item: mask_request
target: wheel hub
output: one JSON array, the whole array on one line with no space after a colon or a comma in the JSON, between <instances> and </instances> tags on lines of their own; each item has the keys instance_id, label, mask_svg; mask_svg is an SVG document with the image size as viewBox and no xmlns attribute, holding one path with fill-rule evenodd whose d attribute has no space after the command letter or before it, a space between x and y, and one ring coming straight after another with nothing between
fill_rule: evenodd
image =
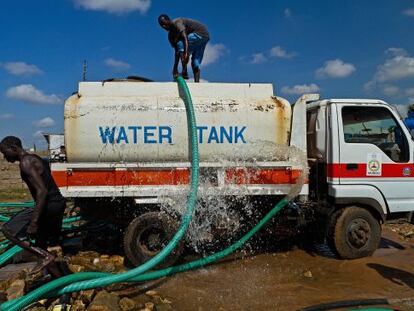
<instances>
[{"instance_id":1,"label":"wheel hub","mask_svg":"<svg viewBox=\"0 0 414 311\"><path fill-rule=\"evenodd\" d=\"M155 253L159 252L164 246L164 243L165 235L163 231L157 228L149 228L149 229L142 233L140 240L138 241L139 245L143 248L148 252Z\"/></svg>"},{"instance_id":2,"label":"wheel hub","mask_svg":"<svg viewBox=\"0 0 414 311\"><path fill-rule=\"evenodd\" d=\"M353 220L348 227L347 236L348 241L353 247L360 248L364 247L368 242L371 236L371 230L369 225L367 221L361 218L360 218Z\"/></svg>"}]
</instances>

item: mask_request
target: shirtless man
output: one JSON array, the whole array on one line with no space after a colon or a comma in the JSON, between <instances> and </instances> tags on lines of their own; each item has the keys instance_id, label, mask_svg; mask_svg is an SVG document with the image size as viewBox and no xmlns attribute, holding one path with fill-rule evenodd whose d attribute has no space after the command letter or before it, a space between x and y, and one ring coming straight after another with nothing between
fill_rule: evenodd
<instances>
[{"instance_id":1,"label":"shirtless man","mask_svg":"<svg viewBox=\"0 0 414 311\"><path fill-rule=\"evenodd\" d=\"M43 160L37 155L28 153L22 148L22 144L19 138L12 136L7 136L0 143L0 151L8 162L12 163L19 162L19 166L22 179L27 185L35 202L35 207L24 210L15 216L2 226L2 231L6 238L23 249L37 256L39 259L38 265L32 270L33 274L39 272L53 263L54 259L53 255L47 251L47 247L57 245L59 241L63 217L66 206L65 201L53 179L48 163Z\"/></svg>"},{"instance_id":2,"label":"shirtless man","mask_svg":"<svg viewBox=\"0 0 414 311\"><path fill-rule=\"evenodd\" d=\"M191 56L191 64L194 76L194 82L200 82L200 68L206 46L211 37L205 25L195 20L187 18L179 18L172 20L166 15L162 13L158 19L160 26L168 32L168 38L171 45L175 51L175 59L173 69L173 75L175 79L178 75L178 66L180 58L182 63L182 74L183 78L188 79L187 65L189 61L189 56Z\"/></svg>"}]
</instances>

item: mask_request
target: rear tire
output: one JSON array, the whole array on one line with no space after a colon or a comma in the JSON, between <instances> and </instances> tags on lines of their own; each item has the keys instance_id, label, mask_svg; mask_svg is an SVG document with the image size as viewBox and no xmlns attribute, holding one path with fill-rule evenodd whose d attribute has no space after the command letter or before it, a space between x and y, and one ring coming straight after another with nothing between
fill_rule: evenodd
<instances>
[{"instance_id":1,"label":"rear tire","mask_svg":"<svg viewBox=\"0 0 414 311\"><path fill-rule=\"evenodd\" d=\"M178 227L178 222L174 219L158 212L149 212L135 218L127 227L124 237L124 251L127 258L134 266L138 266L149 260L165 247L174 235ZM175 263L182 254L184 247L184 241L182 240L169 256L161 263L156 267L168 267Z\"/></svg>"},{"instance_id":2,"label":"rear tire","mask_svg":"<svg viewBox=\"0 0 414 311\"><path fill-rule=\"evenodd\" d=\"M328 244L333 251L340 257L344 259L353 259L371 256L378 247L381 239L381 226L379 222L368 210L356 206L352 206L337 211L332 214L330 223L328 227L327 238Z\"/></svg>"}]
</instances>

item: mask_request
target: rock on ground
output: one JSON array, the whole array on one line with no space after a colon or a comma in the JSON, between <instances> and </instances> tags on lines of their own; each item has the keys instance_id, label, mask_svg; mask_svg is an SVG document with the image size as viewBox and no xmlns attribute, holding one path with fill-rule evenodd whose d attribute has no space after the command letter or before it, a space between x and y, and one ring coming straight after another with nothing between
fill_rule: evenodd
<instances>
[{"instance_id":1,"label":"rock on ground","mask_svg":"<svg viewBox=\"0 0 414 311\"><path fill-rule=\"evenodd\" d=\"M116 295L103 290L97 294L87 310L94 311L121 311L119 304L120 298Z\"/></svg>"},{"instance_id":2,"label":"rock on ground","mask_svg":"<svg viewBox=\"0 0 414 311\"><path fill-rule=\"evenodd\" d=\"M12 282L11 283L8 289L6 290L7 300L10 300L15 299L24 295L25 293L25 285L26 287L25 281L20 279L17 279Z\"/></svg>"}]
</instances>

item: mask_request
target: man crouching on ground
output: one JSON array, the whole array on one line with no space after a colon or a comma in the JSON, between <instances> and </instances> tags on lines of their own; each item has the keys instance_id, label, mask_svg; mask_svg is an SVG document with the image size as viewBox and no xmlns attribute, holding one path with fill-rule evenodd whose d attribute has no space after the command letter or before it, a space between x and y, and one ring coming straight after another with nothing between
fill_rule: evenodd
<instances>
[{"instance_id":1,"label":"man crouching on ground","mask_svg":"<svg viewBox=\"0 0 414 311\"><path fill-rule=\"evenodd\" d=\"M33 268L32 273L37 273L50 266L54 266L54 256L46 250L48 246L56 246L59 242L63 217L66 206L65 201L52 177L48 163L35 154L28 153L22 148L22 144L19 138L12 136L7 136L0 143L0 151L8 162L14 163L18 160L22 180L26 183L35 202L34 208L25 209L3 225L2 231L6 238L15 244L35 255L39 258L38 264Z\"/></svg>"}]
</instances>

